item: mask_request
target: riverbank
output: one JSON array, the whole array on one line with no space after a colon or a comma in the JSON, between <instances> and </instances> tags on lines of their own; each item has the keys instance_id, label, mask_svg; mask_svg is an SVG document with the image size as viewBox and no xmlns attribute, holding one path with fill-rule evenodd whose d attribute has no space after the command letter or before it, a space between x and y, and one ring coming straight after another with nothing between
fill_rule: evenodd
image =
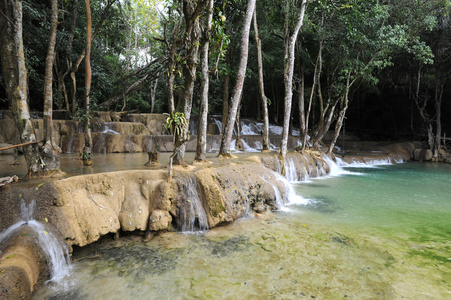
<instances>
[{"instance_id":1,"label":"riverbank","mask_svg":"<svg viewBox=\"0 0 451 300\"><path fill-rule=\"evenodd\" d=\"M218 225L232 222L240 217L261 214L280 208L283 203L288 201L292 190L286 179L279 174L281 168L280 163L275 153L252 155L230 159L214 159L212 164L195 164L187 168L176 169L173 179L168 181L166 170L132 170L77 176L42 183L29 182L27 187L15 188L13 185L1 190L2 198L6 200L1 205L2 211L8 212L6 217L1 218L2 230L17 221L18 205L12 205L22 198L27 202L34 198L37 203L35 219L44 224L70 246L84 246L96 241L102 236L123 231L141 231L149 237L159 231L207 229ZM13 265L16 255L12 246L2 251L0 266L6 259L10 263L0 274L0 280L8 284L7 294L3 291L2 297L14 295L29 297L37 280L32 272L27 272L27 268ZM327 174L330 168L326 158L319 152L310 152L304 156L297 153L289 154L285 168L294 171L297 177L315 177ZM363 161L385 159L392 162L399 162L411 159L416 148L414 144L404 143L384 147L369 155L345 156L344 160ZM29 281L28 288L18 288L17 281ZM17 268L22 268L25 275L14 275Z\"/></svg>"}]
</instances>

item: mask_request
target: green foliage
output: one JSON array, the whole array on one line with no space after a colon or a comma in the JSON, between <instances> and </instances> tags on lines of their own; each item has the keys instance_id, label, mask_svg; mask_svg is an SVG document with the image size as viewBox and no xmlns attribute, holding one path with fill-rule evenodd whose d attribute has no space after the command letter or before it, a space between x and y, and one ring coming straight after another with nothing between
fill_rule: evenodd
<instances>
[{"instance_id":1,"label":"green foliage","mask_svg":"<svg viewBox=\"0 0 451 300\"><path fill-rule=\"evenodd\" d=\"M188 122L186 118L185 117L183 112L170 112L169 114L167 113L163 114L167 116L165 127L168 131L169 130L172 135L181 135L184 129L188 126Z\"/></svg>"}]
</instances>

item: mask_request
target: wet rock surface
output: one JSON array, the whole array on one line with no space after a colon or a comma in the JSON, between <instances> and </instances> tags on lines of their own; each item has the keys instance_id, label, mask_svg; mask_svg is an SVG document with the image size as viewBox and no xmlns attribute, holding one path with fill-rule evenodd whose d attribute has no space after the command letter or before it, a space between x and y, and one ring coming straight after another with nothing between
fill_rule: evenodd
<instances>
[{"instance_id":1,"label":"wet rock surface","mask_svg":"<svg viewBox=\"0 0 451 300\"><path fill-rule=\"evenodd\" d=\"M214 165L197 166L190 169L176 168L173 179L168 181L167 170L133 170L78 176L57 180L51 180L38 187L37 181L30 181L28 187L0 189L0 194L5 201L1 202L0 207L7 214L0 216L0 223L2 230L14 223L17 215L17 201L20 197L37 200L37 208L36 219L42 221L46 219L51 227L55 229L70 246L85 246L98 240L103 236L121 231L150 231L182 229L187 220L195 228L199 228L205 221L209 228L233 221L241 217L278 209L279 205L278 201L287 197L286 187L280 177L280 162L274 153L260 156L251 156L245 159L225 159ZM304 176L318 176L328 172L328 163L317 153L310 153L303 155L292 153L288 157L298 171L296 175L300 179ZM386 145L381 151L387 151L393 159L407 160L411 158L414 146L410 144L398 144L393 146ZM17 278L17 272L12 267L2 275L11 285ZM38 278L26 273L27 285L31 291ZM199 209L186 208L198 200L207 220L203 220ZM212 252L222 255L216 246L212 246ZM337 239L333 236L334 241L348 242L343 238ZM231 241L230 247L242 244ZM45 273L38 263L41 276ZM379 153L376 158L388 157ZM195 192L188 192L188 188L192 188ZM187 212L192 214L187 218ZM235 251L241 251L241 246Z\"/></svg>"}]
</instances>

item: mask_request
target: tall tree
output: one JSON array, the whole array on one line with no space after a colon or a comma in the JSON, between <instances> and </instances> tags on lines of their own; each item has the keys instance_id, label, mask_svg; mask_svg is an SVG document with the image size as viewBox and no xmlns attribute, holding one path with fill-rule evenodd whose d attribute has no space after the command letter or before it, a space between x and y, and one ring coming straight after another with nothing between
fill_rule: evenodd
<instances>
[{"instance_id":1,"label":"tall tree","mask_svg":"<svg viewBox=\"0 0 451 300\"><path fill-rule=\"evenodd\" d=\"M58 0L51 0L51 10L50 27L49 42L45 66L44 93L44 141L45 143L41 150L41 156L45 158L44 161L46 170L51 171L59 171L60 165L60 156L61 150L58 145L55 144L53 136L53 120L52 116L53 112L53 71L55 52L56 37L58 21Z\"/></svg>"},{"instance_id":2,"label":"tall tree","mask_svg":"<svg viewBox=\"0 0 451 300\"><path fill-rule=\"evenodd\" d=\"M261 99L263 115L263 146L262 150L265 151L269 150L269 122L268 103L268 99L266 96L264 87L263 66L262 51L261 40L259 35L257 19L257 10L255 8L253 18L254 30L257 48L258 71L258 75L259 91Z\"/></svg>"},{"instance_id":3,"label":"tall tree","mask_svg":"<svg viewBox=\"0 0 451 300\"><path fill-rule=\"evenodd\" d=\"M201 48L201 66L202 70L201 85L200 106L198 126L198 132L196 153L195 160L200 161L205 160L206 148L207 127L208 107L209 78L209 45L210 33L212 25L213 9L213 0L209 0L208 3L206 23L204 33L204 39Z\"/></svg>"},{"instance_id":4,"label":"tall tree","mask_svg":"<svg viewBox=\"0 0 451 300\"><path fill-rule=\"evenodd\" d=\"M303 23L308 0L302 0L299 12L293 29L290 28L290 14L292 10L293 0L285 0L285 16L286 20L285 27L285 46L284 69L284 84L285 88L284 107L284 116L282 136L280 151L280 157L282 161L282 165L283 167L287 150L288 137L290 121L293 92L293 79L295 56L295 47L298 35ZM281 168L284 174L284 167Z\"/></svg>"},{"instance_id":5,"label":"tall tree","mask_svg":"<svg viewBox=\"0 0 451 300\"><path fill-rule=\"evenodd\" d=\"M2 47L0 47L3 77L5 82L6 93L14 116L14 120L18 129L21 142L24 143L37 142L33 126L27 101L28 99L28 82L23 43L23 22L22 1L18 0L11 0L7 1L0 1L0 27ZM38 153L36 144L23 146L23 151L27 163L28 175L33 175L38 174L42 167L43 163Z\"/></svg>"},{"instance_id":6,"label":"tall tree","mask_svg":"<svg viewBox=\"0 0 451 300\"><path fill-rule=\"evenodd\" d=\"M90 59L91 51L92 26L90 1L86 0L86 27L85 68L85 108L86 114L84 120L84 131L85 145L83 149L83 162L86 167L92 165L92 138L90 124L90 103L91 81L92 76L91 67L91 63Z\"/></svg>"},{"instance_id":7,"label":"tall tree","mask_svg":"<svg viewBox=\"0 0 451 300\"><path fill-rule=\"evenodd\" d=\"M199 44L201 31L200 28L200 18L206 7L209 0L196 1L192 0L183 0L183 11L185 22L185 27L184 44L186 51L186 55L184 67L184 89L180 107L182 108L185 118L189 121L191 113L193 98L194 86L198 61ZM174 163L180 165L184 164L185 145L189 138L188 126L182 129L182 135L179 135L174 146L176 153Z\"/></svg>"},{"instance_id":8,"label":"tall tree","mask_svg":"<svg viewBox=\"0 0 451 300\"><path fill-rule=\"evenodd\" d=\"M256 0L248 0L242 31L240 57L236 84L232 94L230 106L224 131L222 136L220 148L219 152L219 156L228 156L232 139L234 125L236 120L236 117L242 93L246 70L247 69L248 53L249 35L252 18L255 8Z\"/></svg>"}]
</instances>

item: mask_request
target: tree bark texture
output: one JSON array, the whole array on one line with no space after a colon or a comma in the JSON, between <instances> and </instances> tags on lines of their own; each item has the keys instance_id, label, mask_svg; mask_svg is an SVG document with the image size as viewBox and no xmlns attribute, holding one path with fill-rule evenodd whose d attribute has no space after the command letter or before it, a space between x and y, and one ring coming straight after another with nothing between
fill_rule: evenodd
<instances>
[{"instance_id":1,"label":"tree bark texture","mask_svg":"<svg viewBox=\"0 0 451 300\"><path fill-rule=\"evenodd\" d=\"M156 78L154 85L154 86L151 91L151 113L154 113L155 102L156 98L156 94L158 83L159 78Z\"/></svg>"},{"instance_id":2,"label":"tree bark texture","mask_svg":"<svg viewBox=\"0 0 451 300\"><path fill-rule=\"evenodd\" d=\"M30 113L27 101L28 97L28 82L26 69L22 34L23 30L22 24L22 1L16 0L14 1L0 1L0 8L2 12L0 15L0 30L2 33L0 37L2 44L0 48L2 65L2 69L7 97L11 107L16 125L20 136L20 141L23 143L34 142L36 139L33 125L31 121ZM24 146L23 150L28 170L28 175L33 175L40 171L39 157L36 145L36 143L28 146Z\"/></svg>"},{"instance_id":3,"label":"tree bark texture","mask_svg":"<svg viewBox=\"0 0 451 300\"><path fill-rule=\"evenodd\" d=\"M332 154L333 148L334 148L339 135L339 133L343 124L343 123L348 106L349 102L348 95L349 97L349 87L346 88L346 93L343 97L340 110L337 121L335 125L334 136L330 145L329 146L327 153L330 156Z\"/></svg>"},{"instance_id":4,"label":"tree bark texture","mask_svg":"<svg viewBox=\"0 0 451 300\"><path fill-rule=\"evenodd\" d=\"M183 3L183 11L185 18L185 47L187 51L186 62L184 69L184 91L182 101L182 107L185 118L189 121L192 107L195 77L198 63L198 58L200 35L200 28L199 19L207 4L208 0L199 1L189 0L185 0ZM175 149L179 149L174 158L174 164L179 165L183 165L184 163L185 145L189 138L189 126L187 126L183 129L183 133L177 138L176 142Z\"/></svg>"},{"instance_id":5,"label":"tree bark texture","mask_svg":"<svg viewBox=\"0 0 451 300\"><path fill-rule=\"evenodd\" d=\"M284 161L286 155L287 149L288 137L292 102L293 92L292 88L293 84L293 79L295 56L295 47L297 39L298 34L303 24L304 17L307 4L307 0L302 0L301 6L298 19L295 27L292 33L288 38L285 44L284 74L285 95L284 100L284 116L282 136L282 140L280 148L281 157Z\"/></svg>"},{"instance_id":6,"label":"tree bark texture","mask_svg":"<svg viewBox=\"0 0 451 300\"><path fill-rule=\"evenodd\" d=\"M208 106L209 78L209 62L208 58L209 52L209 43L210 33L212 25L213 9L213 0L208 0L208 12L206 22L205 34L203 43L201 49L201 70L202 74L200 92L200 105L198 127L198 131L196 152L195 161L201 161L205 160L206 148L207 128Z\"/></svg>"},{"instance_id":7,"label":"tree bark texture","mask_svg":"<svg viewBox=\"0 0 451 300\"><path fill-rule=\"evenodd\" d=\"M263 119L263 146L262 150L264 151L269 150L269 123L268 102L267 98L265 94L264 86L263 67L263 63L261 45L261 40L259 36L257 18L257 9L254 9L253 20L255 36L257 47L258 74L259 91L262 103Z\"/></svg>"},{"instance_id":8,"label":"tree bark texture","mask_svg":"<svg viewBox=\"0 0 451 300\"><path fill-rule=\"evenodd\" d=\"M333 148L334 148L340 132L342 126L345 118L346 112L348 108L349 102L349 93L351 88L356 81L358 77L358 76L355 78L351 80L351 73L349 73L346 81L346 85L345 92L342 98L340 105L340 111L339 111L337 120L335 126L334 136L327 152L328 156L332 155Z\"/></svg>"},{"instance_id":9,"label":"tree bark texture","mask_svg":"<svg viewBox=\"0 0 451 300\"><path fill-rule=\"evenodd\" d=\"M78 0L74 0L70 33L68 41L68 47L66 53L67 64L67 68L65 72L60 76L63 83L66 75L70 74L71 85L70 96L70 100L67 101L66 106L69 105L72 113L73 115L77 106L76 94L77 86L76 78L76 74L80 65L85 57L87 49L85 47L78 57L74 62L70 58L72 50L72 44L74 39L75 33L75 27L77 16L77 10L76 8ZM94 33L90 36L91 42L95 39L100 29L107 18L111 7L118 0L109 0L103 10L101 17L94 30ZM65 90L64 93L70 95Z\"/></svg>"},{"instance_id":10,"label":"tree bark texture","mask_svg":"<svg viewBox=\"0 0 451 300\"><path fill-rule=\"evenodd\" d=\"M240 101L247 67L248 55L249 34L252 18L255 8L256 0L248 0L245 18L244 20L242 32L240 54L240 60L237 77L237 81L232 94L231 102L224 131L222 136L220 149L219 152L219 156L229 155L230 146L232 140L233 130Z\"/></svg>"},{"instance_id":11,"label":"tree bark texture","mask_svg":"<svg viewBox=\"0 0 451 300\"><path fill-rule=\"evenodd\" d=\"M306 121L305 114L305 78L304 63L302 60L299 65L299 75L298 100L299 117L300 131L300 138L303 142L301 148L304 149L304 139L306 139L307 135L307 130L305 122Z\"/></svg>"},{"instance_id":12,"label":"tree bark texture","mask_svg":"<svg viewBox=\"0 0 451 300\"><path fill-rule=\"evenodd\" d=\"M84 121L84 129L85 145L83 151L83 160L85 166L90 166L92 163L92 139L90 125L90 120L89 116L90 112L90 100L91 78L92 77L91 70L91 66L90 59L91 49L92 27L91 16L90 1L86 0L86 23L87 27L86 32L86 46L85 67L86 71L85 76L85 90L86 88L85 103L86 117Z\"/></svg>"},{"instance_id":13,"label":"tree bark texture","mask_svg":"<svg viewBox=\"0 0 451 300\"><path fill-rule=\"evenodd\" d=\"M225 130L225 127L227 120L229 108L229 90L230 80L230 76L227 72L224 77L223 88L223 104L222 109L223 107L222 123L221 134L223 134ZM228 54L226 54L226 62L227 64L227 60Z\"/></svg>"},{"instance_id":14,"label":"tree bark texture","mask_svg":"<svg viewBox=\"0 0 451 300\"><path fill-rule=\"evenodd\" d=\"M40 151L42 157L45 157L45 168L49 171L58 171L60 167L60 159L61 149L54 143L53 136L53 121L52 117L53 109L53 69L55 54L56 37L58 21L58 0L51 0L51 12L49 42L45 66L44 91L44 111L43 115L44 129L44 139L45 143Z\"/></svg>"}]
</instances>

